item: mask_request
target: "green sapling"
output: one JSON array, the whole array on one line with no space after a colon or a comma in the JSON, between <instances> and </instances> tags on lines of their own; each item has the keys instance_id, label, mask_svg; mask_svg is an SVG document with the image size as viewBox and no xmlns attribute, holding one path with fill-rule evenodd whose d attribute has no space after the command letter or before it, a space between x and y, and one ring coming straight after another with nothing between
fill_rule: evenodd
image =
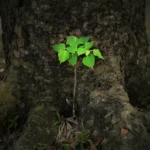
<instances>
[{"instance_id":1,"label":"green sapling","mask_svg":"<svg viewBox=\"0 0 150 150\"><path fill-rule=\"evenodd\" d=\"M94 41L89 41L89 37L82 37L78 38L74 36L68 36L66 42L67 43L63 43L55 44L53 47L53 48L57 53L58 51L58 59L60 63L62 63L68 61L73 67L74 65L74 81L73 96L74 100L73 107L73 117L75 117L75 101L76 89L77 83L76 66L78 59L79 56L84 56L82 60L83 65L87 66L88 67L93 68L95 64L95 56L99 58L100 59L104 59L99 49L90 49L93 47L94 43Z\"/></svg>"}]
</instances>

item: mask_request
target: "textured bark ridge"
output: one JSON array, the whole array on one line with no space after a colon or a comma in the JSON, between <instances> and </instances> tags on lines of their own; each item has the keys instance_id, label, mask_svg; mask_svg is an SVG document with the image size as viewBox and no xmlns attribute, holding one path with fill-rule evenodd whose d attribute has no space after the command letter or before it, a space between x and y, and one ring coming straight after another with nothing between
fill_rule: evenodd
<instances>
[{"instance_id":1,"label":"textured bark ridge","mask_svg":"<svg viewBox=\"0 0 150 150\"><path fill-rule=\"evenodd\" d=\"M101 50L105 59L103 62L98 60L93 70L82 66L79 62L77 73L77 114L83 121L85 127L92 135L97 136L103 139L101 146L102 150L134 150L142 149L146 150L150 149L149 144L149 140L147 128L149 124L144 112L140 112L133 107L130 102L134 103L143 99L148 100L148 88L144 95L141 87L148 87L147 80L149 79L145 75L148 63L147 52L147 46L144 19L144 9L145 5L144 1L138 0L128 0L124 1L118 0L97 0L93 1L89 0L64 0L60 1L52 0L33 0L31 1L17 1L8 8L6 16L6 10L1 13L4 31L11 31L5 32L3 37L5 42L4 50L9 61L9 66L6 71L9 75L15 73L16 77L14 84L13 94L20 103L19 105L24 110L28 110L28 116L22 133L15 145L15 150L32 150L34 146L40 143L51 145L54 143L59 129L54 125L57 121L55 112L58 111L65 117L71 117L72 108L65 102L72 99L73 75L73 68L67 64L59 64L56 54L52 50L51 46L56 43L64 41L66 37L70 35L81 36L88 36L95 41L95 46ZM125 129L129 132L123 136L122 129ZM10 21L12 24L10 27Z\"/></svg>"}]
</instances>

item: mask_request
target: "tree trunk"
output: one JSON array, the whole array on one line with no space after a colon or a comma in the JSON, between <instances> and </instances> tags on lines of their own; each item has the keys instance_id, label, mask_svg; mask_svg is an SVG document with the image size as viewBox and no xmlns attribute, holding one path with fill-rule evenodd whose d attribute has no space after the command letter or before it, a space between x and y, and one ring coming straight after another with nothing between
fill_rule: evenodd
<instances>
[{"instance_id":1,"label":"tree trunk","mask_svg":"<svg viewBox=\"0 0 150 150\"><path fill-rule=\"evenodd\" d=\"M131 105L138 102L141 107L145 105L140 101L144 99L147 105L149 96L148 71L148 52L145 25L144 23L145 19L145 1L137 0L128 0L124 1L118 0L98 0L82 0L64 0L60 1L50 0L44 0L21 1L17 0L12 2L6 1L6 9L1 12L3 28L3 33L4 49L6 56L6 61L9 64L6 68L7 77L6 82L12 75L15 80L11 81L13 95L19 103L18 107L26 112L28 111L26 121L22 132L14 147L15 150L31 150L40 143L51 145L55 142L58 131L56 112L65 118L72 116L72 106L67 103L68 99L72 104L73 68L67 64L59 64L56 54L52 49L52 45L64 41L66 37L70 35L81 36L88 36L95 41L95 46L101 50L104 56L104 61L97 60L96 66L92 69L85 68L79 62L77 73L77 88L76 103L77 101L76 115L83 120L84 125L91 135L102 139L101 146L101 150L134 150L142 149L146 150L150 149L149 144L148 125L150 124L147 122L148 115L144 112L139 111Z\"/></svg>"}]
</instances>

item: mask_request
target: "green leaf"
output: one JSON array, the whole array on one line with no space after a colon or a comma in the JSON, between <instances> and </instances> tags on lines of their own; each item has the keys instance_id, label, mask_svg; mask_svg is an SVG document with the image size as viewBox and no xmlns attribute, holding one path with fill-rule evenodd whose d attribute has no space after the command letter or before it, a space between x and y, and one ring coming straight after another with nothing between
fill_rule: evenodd
<instances>
[{"instance_id":1,"label":"green leaf","mask_svg":"<svg viewBox=\"0 0 150 150\"><path fill-rule=\"evenodd\" d=\"M60 63L65 62L67 59L68 61L69 56L69 52L68 52L65 50L61 50L58 52L58 56Z\"/></svg>"},{"instance_id":2,"label":"green leaf","mask_svg":"<svg viewBox=\"0 0 150 150\"><path fill-rule=\"evenodd\" d=\"M88 51L92 46L93 48L94 42L95 41L90 41L92 42L87 42L85 43L85 47Z\"/></svg>"},{"instance_id":3,"label":"green leaf","mask_svg":"<svg viewBox=\"0 0 150 150\"><path fill-rule=\"evenodd\" d=\"M65 50L65 44L63 43L59 43L61 44L55 44L53 47L53 49L57 52L59 52L59 50Z\"/></svg>"},{"instance_id":4,"label":"green leaf","mask_svg":"<svg viewBox=\"0 0 150 150\"><path fill-rule=\"evenodd\" d=\"M70 145L71 144L64 144L60 147L63 149L60 150L72 150L72 149Z\"/></svg>"},{"instance_id":5,"label":"green leaf","mask_svg":"<svg viewBox=\"0 0 150 150\"><path fill-rule=\"evenodd\" d=\"M77 54L70 54L70 56L68 60L70 64L74 66L77 62L78 57Z\"/></svg>"},{"instance_id":6,"label":"green leaf","mask_svg":"<svg viewBox=\"0 0 150 150\"><path fill-rule=\"evenodd\" d=\"M79 56L86 53L87 50L82 46L81 46L77 49L77 52L78 56Z\"/></svg>"},{"instance_id":7,"label":"green leaf","mask_svg":"<svg viewBox=\"0 0 150 150\"><path fill-rule=\"evenodd\" d=\"M95 56L93 54L89 54L89 55L83 58L82 63L86 66L93 68L93 67L95 63Z\"/></svg>"},{"instance_id":8,"label":"green leaf","mask_svg":"<svg viewBox=\"0 0 150 150\"><path fill-rule=\"evenodd\" d=\"M70 46L66 48L69 53L75 53L77 50L77 45L73 45L71 46Z\"/></svg>"},{"instance_id":9,"label":"green leaf","mask_svg":"<svg viewBox=\"0 0 150 150\"><path fill-rule=\"evenodd\" d=\"M90 54L90 50L87 50L85 54L86 56Z\"/></svg>"},{"instance_id":10,"label":"green leaf","mask_svg":"<svg viewBox=\"0 0 150 150\"><path fill-rule=\"evenodd\" d=\"M85 44L87 41L88 43L89 37L81 37L78 39L80 45L81 44Z\"/></svg>"},{"instance_id":11,"label":"green leaf","mask_svg":"<svg viewBox=\"0 0 150 150\"><path fill-rule=\"evenodd\" d=\"M78 38L74 36L69 36L67 39L66 45L67 44L71 46L74 45L78 45Z\"/></svg>"},{"instance_id":12,"label":"green leaf","mask_svg":"<svg viewBox=\"0 0 150 150\"><path fill-rule=\"evenodd\" d=\"M61 122L61 118L59 112L56 111L57 120L60 122Z\"/></svg>"},{"instance_id":13,"label":"green leaf","mask_svg":"<svg viewBox=\"0 0 150 150\"><path fill-rule=\"evenodd\" d=\"M94 55L101 59L105 59L104 58L101 53L99 49L94 49L93 52Z\"/></svg>"}]
</instances>

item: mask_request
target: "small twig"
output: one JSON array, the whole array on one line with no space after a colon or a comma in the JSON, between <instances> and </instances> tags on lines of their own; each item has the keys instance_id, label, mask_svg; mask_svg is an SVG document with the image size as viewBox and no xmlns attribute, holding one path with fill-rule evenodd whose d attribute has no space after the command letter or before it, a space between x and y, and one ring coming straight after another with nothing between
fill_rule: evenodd
<instances>
[{"instance_id":1,"label":"small twig","mask_svg":"<svg viewBox=\"0 0 150 150\"><path fill-rule=\"evenodd\" d=\"M77 77L76 73L77 75L76 71L77 73L76 69L76 65L75 64L74 71L74 82L73 95L74 100L76 95L76 89L77 81Z\"/></svg>"},{"instance_id":2,"label":"small twig","mask_svg":"<svg viewBox=\"0 0 150 150\"><path fill-rule=\"evenodd\" d=\"M77 73L76 69L76 65L75 64L74 71L74 82L73 95L73 118L75 118L75 104L76 100L75 102L76 95L76 91L77 81L77 75L76 71Z\"/></svg>"}]
</instances>

